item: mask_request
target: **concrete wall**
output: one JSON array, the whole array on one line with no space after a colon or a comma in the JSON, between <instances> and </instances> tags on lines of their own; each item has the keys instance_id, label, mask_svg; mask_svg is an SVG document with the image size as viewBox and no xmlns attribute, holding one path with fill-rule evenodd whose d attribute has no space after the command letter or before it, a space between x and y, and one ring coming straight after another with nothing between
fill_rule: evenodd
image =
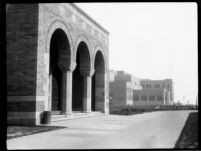
<instances>
[{"instance_id":1,"label":"concrete wall","mask_svg":"<svg viewBox=\"0 0 201 151\"><path fill-rule=\"evenodd\" d=\"M165 93L164 89L144 89L142 90L135 90L133 91L134 95L133 100L134 100L133 104L135 107L138 106L151 106L164 105L165 97L164 98Z\"/></svg>"},{"instance_id":2,"label":"concrete wall","mask_svg":"<svg viewBox=\"0 0 201 151\"><path fill-rule=\"evenodd\" d=\"M110 109L113 106L125 106L127 103L127 99L126 101L127 97L126 99L127 92L126 89L127 91L127 86L125 82L123 81L117 81L109 84L111 85L109 86L110 90L109 92L110 94Z\"/></svg>"},{"instance_id":3,"label":"concrete wall","mask_svg":"<svg viewBox=\"0 0 201 151\"><path fill-rule=\"evenodd\" d=\"M113 82L115 79L115 75L116 77L117 72L113 70L109 70L109 82Z\"/></svg>"},{"instance_id":4,"label":"concrete wall","mask_svg":"<svg viewBox=\"0 0 201 151\"><path fill-rule=\"evenodd\" d=\"M141 89L140 83L140 79L129 74L123 71L110 71L111 75L110 75L112 80L111 81L113 82L110 82L110 109L112 109L118 107L123 107L129 105L133 105L133 89Z\"/></svg>"},{"instance_id":5,"label":"concrete wall","mask_svg":"<svg viewBox=\"0 0 201 151\"><path fill-rule=\"evenodd\" d=\"M141 79L140 83L144 90L145 89L157 89L162 88L167 90L168 92L169 90L169 97L166 97L170 100L166 101L170 104L173 104L174 98L174 94L173 83L172 79L158 80L152 80L146 79L148 80L142 79Z\"/></svg>"}]
</instances>

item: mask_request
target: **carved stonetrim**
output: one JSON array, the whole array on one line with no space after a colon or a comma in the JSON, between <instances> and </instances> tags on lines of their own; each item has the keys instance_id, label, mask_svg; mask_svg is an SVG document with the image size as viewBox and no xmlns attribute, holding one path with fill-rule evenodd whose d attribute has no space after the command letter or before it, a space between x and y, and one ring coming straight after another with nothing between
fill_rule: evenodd
<instances>
[{"instance_id":1,"label":"carved stonetrim","mask_svg":"<svg viewBox=\"0 0 201 151\"><path fill-rule=\"evenodd\" d=\"M77 64L74 62L73 62L69 65L69 69L68 70L72 72L75 70Z\"/></svg>"},{"instance_id":2,"label":"carved stonetrim","mask_svg":"<svg viewBox=\"0 0 201 151\"><path fill-rule=\"evenodd\" d=\"M56 29L61 29L65 32L66 36L68 39L70 47L71 57L72 59L73 44L72 35L71 37L70 30L69 31L68 27L64 21L58 18L56 18L52 20L50 24L47 32L47 36L45 46L45 52L48 52L49 54L50 44L51 38L53 34Z\"/></svg>"},{"instance_id":3,"label":"carved stonetrim","mask_svg":"<svg viewBox=\"0 0 201 151\"><path fill-rule=\"evenodd\" d=\"M78 47L80 43L81 42L85 42L85 44L86 44L89 51L90 59L92 55L91 53L92 51L91 52L91 47L90 42L86 34L82 33L80 33L76 38L74 45L74 53L73 57L74 55L74 60L76 60L76 56Z\"/></svg>"},{"instance_id":4,"label":"carved stonetrim","mask_svg":"<svg viewBox=\"0 0 201 151\"><path fill-rule=\"evenodd\" d=\"M95 71L94 69L86 70L88 69L80 69L80 74L81 72L82 76L86 77L84 76L88 76L92 77Z\"/></svg>"}]
</instances>

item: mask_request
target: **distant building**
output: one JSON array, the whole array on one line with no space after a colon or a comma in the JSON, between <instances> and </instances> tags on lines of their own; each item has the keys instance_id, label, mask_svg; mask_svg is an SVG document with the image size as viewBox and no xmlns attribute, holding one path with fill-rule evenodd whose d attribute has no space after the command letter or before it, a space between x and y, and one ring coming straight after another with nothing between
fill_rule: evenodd
<instances>
[{"instance_id":1,"label":"distant building","mask_svg":"<svg viewBox=\"0 0 201 151\"><path fill-rule=\"evenodd\" d=\"M147 89L137 90L133 90L133 105L136 107L146 108L149 107L154 107L158 105L166 105L166 103L165 103L167 99L166 94L167 93L166 89L158 88L160 89Z\"/></svg>"},{"instance_id":2,"label":"distant building","mask_svg":"<svg viewBox=\"0 0 201 151\"><path fill-rule=\"evenodd\" d=\"M172 79L166 79L164 80L141 80L140 84L143 88L143 89L147 90L150 89L158 91L156 90L161 89L166 89L166 94L165 99L166 97L165 104L165 105L169 105L173 104L174 96L173 83Z\"/></svg>"},{"instance_id":3,"label":"distant building","mask_svg":"<svg viewBox=\"0 0 201 151\"><path fill-rule=\"evenodd\" d=\"M129 105L133 105L133 89L141 89L140 83L140 79L135 77L130 74L127 73L123 71L119 71L115 72L114 71L110 71L109 73L110 77L110 87L109 85L110 91L109 89L110 95L110 109L112 109Z\"/></svg>"},{"instance_id":4,"label":"distant building","mask_svg":"<svg viewBox=\"0 0 201 151\"><path fill-rule=\"evenodd\" d=\"M115 77L117 73L117 71L111 70L109 72L109 81L112 82L115 80Z\"/></svg>"},{"instance_id":5,"label":"distant building","mask_svg":"<svg viewBox=\"0 0 201 151\"><path fill-rule=\"evenodd\" d=\"M173 103L174 96L173 85L173 81L170 79L160 80L140 79L134 76L123 71L118 71L110 70L109 73L109 79L110 87L109 85L110 93L110 109L112 109L130 105L141 108L154 107L158 105L172 105Z\"/></svg>"},{"instance_id":6,"label":"distant building","mask_svg":"<svg viewBox=\"0 0 201 151\"><path fill-rule=\"evenodd\" d=\"M141 90L133 90L134 95L133 96L133 101L134 99L133 105L139 107L143 107L161 105L172 105L173 103L173 83L171 79L159 80L143 80L143 78L140 82L140 86L141 85L143 89Z\"/></svg>"}]
</instances>

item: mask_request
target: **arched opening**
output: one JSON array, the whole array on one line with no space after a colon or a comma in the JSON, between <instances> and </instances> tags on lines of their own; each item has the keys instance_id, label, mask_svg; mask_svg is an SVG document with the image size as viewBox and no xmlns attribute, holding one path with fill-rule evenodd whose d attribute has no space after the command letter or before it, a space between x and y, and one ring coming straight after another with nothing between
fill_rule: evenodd
<instances>
[{"instance_id":1,"label":"arched opening","mask_svg":"<svg viewBox=\"0 0 201 151\"><path fill-rule=\"evenodd\" d=\"M72 103L72 111L81 112L83 111L83 105L84 101L83 103L84 91L84 74L89 72L90 68L90 56L88 48L86 44L87 43L81 42L78 46L77 50L76 59L76 65L77 63L75 70L73 72L73 86Z\"/></svg>"},{"instance_id":2,"label":"arched opening","mask_svg":"<svg viewBox=\"0 0 201 151\"><path fill-rule=\"evenodd\" d=\"M53 114L59 114L61 113L62 105L62 93L64 88L63 83L64 85L63 79L62 77L66 67L69 65L70 61L70 47L68 39L64 31L60 29L56 29L52 35L50 43L50 54L49 73L49 89L50 107L52 112L53 110Z\"/></svg>"},{"instance_id":3,"label":"arched opening","mask_svg":"<svg viewBox=\"0 0 201 151\"><path fill-rule=\"evenodd\" d=\"M92 77L92 104L91 102L92 111L104 111L105 92L105 64L103 56L100 50L96 53L94 65L95 71L94 75Z\"/></svg>"}]
</instances>

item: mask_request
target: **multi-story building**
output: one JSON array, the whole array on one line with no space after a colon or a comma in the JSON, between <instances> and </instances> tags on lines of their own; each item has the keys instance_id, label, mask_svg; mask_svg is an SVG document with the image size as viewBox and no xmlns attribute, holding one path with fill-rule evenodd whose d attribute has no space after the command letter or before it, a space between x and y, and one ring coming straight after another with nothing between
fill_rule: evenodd
<instances>
[{"instance_id":1,"label":"multi-story building","mask_svg":"<svg viewBox=\"0 0 201 151\"><path fill-rule=\"evenodd\" d=\"M129 74L123 71L118 71L110 70L109 75L109 81L110 85L109 87L110 105L110 109L113 109L130 105L141 108L154 107L158 105L172 105L173 103L174 96L173 91L173 82L171 79L159 80L140 79Z\"/></svg>"},{"instance_id":2,"label":"multi-story building","mask_svg":"<svg viewBox=\"0 0 201 151\"><path fill-rule=\"evenodd\" d=\"M112 109L129 105L133 105L133 89L141 89L140 83L140 79L131 75L132 74L125 73L124 71L120 71L114 72L115 71L110 71L109 76L110 74L110 87L109 85L110 91L109 89L110 97L110 109Z\"/></svg>"},{"instance_id":3,"label":"multi-story building","mask_svg":"<svg viewBox=\"0 0 201 151\"><path fill-rule=\"evenodd\" d=\"M109 73L109 81L112 82L115 80L115 76L117 75L117 71L113 70L110 70Z\"/></svg>"},{"instance_id":4,"label":"multi-story building","mask_svg":"<svg viewBox=\"0 0 201 151\"><path fill-rule=\"evenodd\" d=\"M156 90L157 91L159 89L166 89L166 95L165 97L167 98L165 102L166 105L172 105L173 103L174 98L173 83L172 79L166 79L162 80L142 80L141 79L140 84L143 88L143 89L147 90L148 89Z\"/></svg>"},{"instance_id":5,"label":"multi-story building","mask_svg":"<svg viewBox=\"0 0 201 151\"><path fill-rule=\"evenodd\" d=\"M159 80L149 80L145 79L140 81L140 85L141 85L143 89L141 90L133 90L134 95L133 99L134 101L133 105L137 107L145 107L150 106L148 107L159 105L172 105L173 103L173 83L171 79Z\"/></svg>"}]
</instances>

